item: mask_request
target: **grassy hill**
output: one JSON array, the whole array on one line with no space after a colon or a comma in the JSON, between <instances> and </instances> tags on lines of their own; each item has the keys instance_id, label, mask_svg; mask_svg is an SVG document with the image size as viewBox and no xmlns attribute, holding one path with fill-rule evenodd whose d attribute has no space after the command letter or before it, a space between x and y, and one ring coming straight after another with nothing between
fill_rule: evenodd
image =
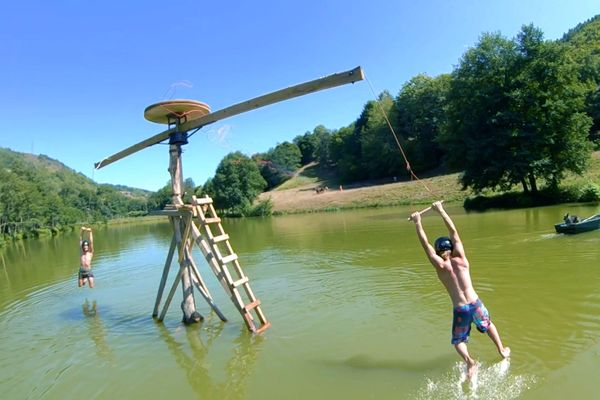
<instances>
[{"instance_id":1,"label":"grassy hill","mask_svg":"<svg viewBox=\"0 0 600 400\"><path fill-rule=\"evenodd\" d=\"M273 214L280 214L326 211L345 209L418 204L428 204L436 200L444 199L446 203L457 202L463 202L475 194L470 190L461 190L458 173L443 174L435 176L423 177L419 180L394 182L393 178L386 181L372 181L358 182L351 185L344 185L340 188L339 181L333 172L319 168L318 164L313 163L306 166L296 172L295 176L272 191L263 193L259 196L259 200L265 200L270 198L273 204ZM580 176L571 174L562 182L562 188L566 191L578 191L587 185L600 185L600 150L592 154L589 168L585 175ZM489 191L483 194L487 196L497 196L501 194ZM315 189L328 186L328 190L317 193ZM518 194L522 188L516 186L512 193Z\"/></svg>"}]
</instances>

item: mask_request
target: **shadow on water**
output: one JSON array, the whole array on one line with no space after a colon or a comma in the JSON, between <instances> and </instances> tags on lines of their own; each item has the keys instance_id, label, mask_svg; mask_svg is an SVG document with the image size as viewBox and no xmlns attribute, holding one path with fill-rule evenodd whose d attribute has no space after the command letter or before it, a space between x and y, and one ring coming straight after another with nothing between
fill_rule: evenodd
<instances>
[{"instance_id":1,"label":"shadow on water","mask_svg":"<svg viewBox=\"0 0 600 400\"><path fill-rule=\"evenodd\" d=\"M157 323L157 327L161 337L165 342L178 365L185 371L187 379L191 387L198 397L204 399L222 398L233 399L242 399L247 398L246 392L247 380L254 370L263 337L259 336L253 336L244 329L234 341L235 345L232 349L232 353L226 365L226 381L218 383L212 378L209 369L210 363L206 359L210 349L223 330L225 324L221 323L216 327L205 329L206 335L201 334L201 325L185 326L186 336L190 351L186 351L186 343L180 343L163 324Z\"/></svg>"},{"instance_id":2,"label":"shadow on water","mask_svg":"<svg viewBox=\"0 0 600 400\"><path fill-rule=\"evenodd\" d=\"M356 369L368 370L395 369L418 375L428 372L443 372L456 358L456 354L449 354L429 359L423 360L384 359L378 358L365 354L359 354L340 361L326 361L325 363L331 365L340 365Z\"/></svg>"}]
</instances>

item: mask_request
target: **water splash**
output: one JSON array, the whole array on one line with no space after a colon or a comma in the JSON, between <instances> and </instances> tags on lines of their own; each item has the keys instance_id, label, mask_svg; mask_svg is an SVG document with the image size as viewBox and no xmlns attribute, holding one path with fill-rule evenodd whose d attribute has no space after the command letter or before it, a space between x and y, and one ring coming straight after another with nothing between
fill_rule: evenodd
<instances>
[{"instance_id":1,"label":"water splash","mask_svg":"<svg viewBox=\"0 0 600 400\"><path fill-rule=\"evenodd\" d=\"M416 394L415 399L491 399L506 400L519 398L525 390L529 389L535 382L535 376L514 375L509 373L510 361L506 359L498 363L487 366L480 364L477 371L471 380L467 379L466 365L458 361L447 374L436 380L427 378L424 386Z\"/></svg>"}]
</instances>

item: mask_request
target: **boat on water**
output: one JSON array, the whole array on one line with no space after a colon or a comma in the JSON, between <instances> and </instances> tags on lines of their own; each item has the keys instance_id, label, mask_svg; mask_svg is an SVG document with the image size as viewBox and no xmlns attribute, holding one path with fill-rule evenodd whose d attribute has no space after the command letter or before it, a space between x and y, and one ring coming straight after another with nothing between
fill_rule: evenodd
<instances>
[{"instance_id":1,"label":"boat on water","mask_svg":"<svg viewBox=\"0 0 600 400\"><path fill-rule=\"evenodd\" d=\"M566 214L563 223L555 224L556 233L574 234L591 231L598 229L600 229L600 214L597 214L584 219L580 219L576 216L571 216L568 214Z\"/></svg>"}]
</instances>

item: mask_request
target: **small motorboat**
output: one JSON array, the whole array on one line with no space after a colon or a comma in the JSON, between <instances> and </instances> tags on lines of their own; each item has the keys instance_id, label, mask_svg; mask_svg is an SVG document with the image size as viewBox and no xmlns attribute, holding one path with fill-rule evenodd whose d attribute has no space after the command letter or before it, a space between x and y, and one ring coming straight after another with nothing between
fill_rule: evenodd
<instances>
[{"instance_id":1,"label":"small motorboat","mask_svg":"<svg viewBox=\"0 0 600 400\"><path fill-rule=\"evenodd\" d=\"M568 214L566 214L563 219L563 223L555 224L556 233L574 234L591 231L598 229L600 229L600 214L597 214L584 219L580 219L576 216L572 216Z\"/></svg>"}]
</instances>

